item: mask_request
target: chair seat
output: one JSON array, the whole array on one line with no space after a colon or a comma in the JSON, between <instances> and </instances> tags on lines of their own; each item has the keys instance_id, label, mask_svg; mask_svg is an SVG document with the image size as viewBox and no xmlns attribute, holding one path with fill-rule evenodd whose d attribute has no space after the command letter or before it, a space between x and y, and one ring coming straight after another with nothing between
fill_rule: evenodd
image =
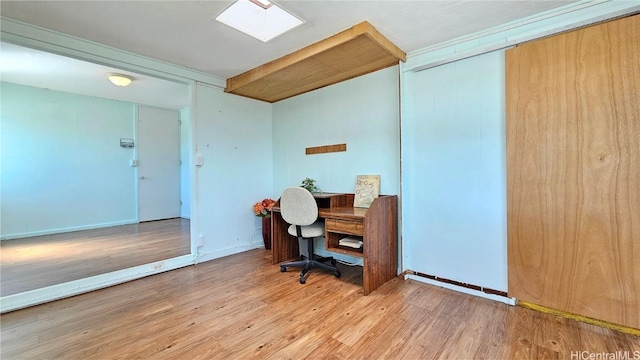
<instances>
[{"instance_id":1,"label":"chair seat","mask_svg":"<svg viewBox=\"0 0 640 360\"><path fill-rule=\"evenodd\" d=\"M301 284L305 284L309 271L316 268L333 272L336 277L342 276L336 265L336 260L331 257L325 257L319 258L314 255L314 239L325 235L325 226L324 221L318 219L318 207L315 199L309 191L301 187L290 187L285 189L280 199L281 213L283 220L289 224L288 233L297 238L299 243L303 240L306 240L307 250L307 256L301 256L302 260L280 264L280 272L286 272L289 267L302 267L299 280ZM328 261L331 261L331 266L323 263ZM298 235L298 228L300 232Z\"/></svg>"},{"instance_id":2,"label":"chair seat","mask_svg":"<svg viewBox=\"0 0 640 360\"><path fill-rule=\"evenodd\" d=\"M324 222L316 222L312 224L307 226L301 226L302 238L308 238L324 236L325 231ZM297 235L296 225L290 225L288 229L288 233L294 236L298 236Z\"/></svg>"}]
</instances>

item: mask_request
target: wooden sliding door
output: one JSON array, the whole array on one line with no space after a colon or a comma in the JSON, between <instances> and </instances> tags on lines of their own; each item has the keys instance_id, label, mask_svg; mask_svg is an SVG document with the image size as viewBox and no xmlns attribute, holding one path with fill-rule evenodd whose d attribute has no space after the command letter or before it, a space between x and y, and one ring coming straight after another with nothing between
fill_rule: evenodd
<instances>
[{"instance_id":1,"label":"wooden sliding door","mask_svg":"<svg viewBox=\"0 0 640 360\"><path fill-rule=\"evenodd\" d=\"M640 329L640 14L524 44L506 52L508 250L509 295L522 301Z\"/></svg>"}]
</instances>

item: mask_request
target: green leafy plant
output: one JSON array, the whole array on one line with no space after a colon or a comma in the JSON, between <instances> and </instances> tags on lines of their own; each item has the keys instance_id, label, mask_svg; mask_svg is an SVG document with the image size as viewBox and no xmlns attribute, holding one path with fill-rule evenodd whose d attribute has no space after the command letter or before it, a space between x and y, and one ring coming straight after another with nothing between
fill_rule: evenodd
<instances>
[{"instance_id":1,"label":"green leafy plant","mask_svg":"<svg viewBox=\"0 0 640 360\"><path fill-rule=\"evenodd\" d=\"M319 192L321 191L319 187L316 184L316 180L312 179L307 177L303 180L301 185L300 186L304 188L310 192Z\"/></svg>"}]
</instances>

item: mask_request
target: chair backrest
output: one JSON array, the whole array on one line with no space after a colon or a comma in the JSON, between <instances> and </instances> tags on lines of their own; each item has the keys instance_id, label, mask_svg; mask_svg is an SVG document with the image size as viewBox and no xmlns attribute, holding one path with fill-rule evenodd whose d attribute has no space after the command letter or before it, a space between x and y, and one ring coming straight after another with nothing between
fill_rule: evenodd
<instances>
[{"instance_id":1,"label":"chair backrest","mask_svg":"<svg viewBox=\"0 0 640 360\"><path fill-rule=\"evenodd\" d=\"M304 226L313 224L318 219L318 208L314 197L309 191L301 187L291 187L286 189L285 189L280 199L281 216L288 224Z\"/></svg>"}]
</instances>

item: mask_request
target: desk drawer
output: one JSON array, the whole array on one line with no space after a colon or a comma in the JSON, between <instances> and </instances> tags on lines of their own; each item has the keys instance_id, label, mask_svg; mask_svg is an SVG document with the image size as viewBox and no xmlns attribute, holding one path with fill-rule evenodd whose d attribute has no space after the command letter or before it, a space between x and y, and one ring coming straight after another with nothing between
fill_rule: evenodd
<instances>
[{"instance_id":1,"label":"desk drawer","mask_svg":"<svg viewBox=\"0 0 640 360\"><path fill-rule=\"evenodd\" d=\"M325 219L325 227L326 231L333 232L349 234L354 235L363 235L364 225L362 222L342 220L332 219Z\"/></svg>"}]
</instances>

